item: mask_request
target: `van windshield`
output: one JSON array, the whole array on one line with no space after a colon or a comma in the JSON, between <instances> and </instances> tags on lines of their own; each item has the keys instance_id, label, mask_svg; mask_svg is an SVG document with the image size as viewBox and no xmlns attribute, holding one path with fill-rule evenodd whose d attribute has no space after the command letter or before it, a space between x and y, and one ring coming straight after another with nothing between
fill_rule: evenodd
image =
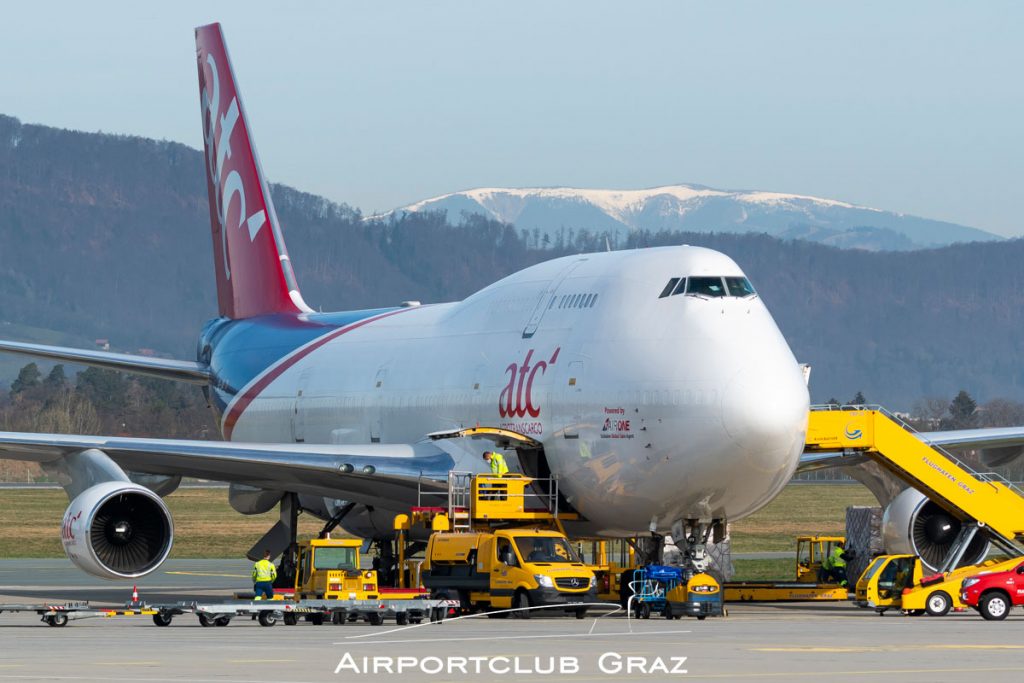
<instances>
[{"instance_id":1,"label":"van windshield","mask_svg":"<svg viewBox=\"0 0 1024 683\"><path fill-rule=\"evenodd\" d=\"M580 559L565 539L553 537L516 538L516 545L520 555L527 562L564 563L580 563Z\"/></svg>"}]
</instances>

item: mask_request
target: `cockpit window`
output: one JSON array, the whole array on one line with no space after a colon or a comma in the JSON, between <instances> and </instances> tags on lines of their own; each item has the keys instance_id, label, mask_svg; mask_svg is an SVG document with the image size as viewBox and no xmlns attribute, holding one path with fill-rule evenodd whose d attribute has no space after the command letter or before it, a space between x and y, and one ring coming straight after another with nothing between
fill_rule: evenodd
<instances>
[{"instance_id":1,"label":"cockpit window","mask_svg":"<svg viewBox=\"0 0 1024 683\"><path fill-rule=\"evenodd\" d=\"M672 295L677 295L684 294L686 289L687 283L687 278L680 278L678 284L672 292Z\"/></svg>"},{"instance_id":2,"label":"cockpit window","mask_svg":"<svg viewBox=\"0 0 1024 683\"><path fill-rule=\"evenodd\" d=\"M711 297L722 297L726 295L726 291L721 277L716 277L696 276L688 278L688 284L686 294Z\"/></svg>"},{"instance_id":3,"label":"cockpit window","mask_svg":"<svg viewBox=\"0 0 1024 683\"><path fill-rule=\"evenodd\" d=\"M748 279L744 277L724 277L730 296L739 297L751 296L756 293Z\"/></svg>"},{"instance_id":4,"label":"cockpit window","mask_svg":"<svg viewBox=\"0 0 1024 683\"><path fill-rule=\"evenodd\" d=\"M659 296L659 298L664 298L670 295L676 287L680 280L680 278L671 278Z\"/></svg>"}]
</instances>

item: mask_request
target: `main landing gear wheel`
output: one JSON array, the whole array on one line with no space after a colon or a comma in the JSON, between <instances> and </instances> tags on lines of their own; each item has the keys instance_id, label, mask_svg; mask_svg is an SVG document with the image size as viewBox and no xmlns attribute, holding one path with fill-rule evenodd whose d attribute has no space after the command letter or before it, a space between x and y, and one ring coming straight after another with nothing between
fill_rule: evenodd
<instances>
[{"instance_id":1,"label":"main landing gear wheel","mask_svg":"<svg viewBox=\"0 0 1024 683\"><path fill-rule=\"evenodd\" d=\"M935 591L928 596L926 603L926 611L929 616L944 616L949 612L952 606L952 601L949 595L942 591Z\"/></svg>"},{"instance_id":2,"label":"main landing gear wheel","mask_svg":"<svg viewBox=\"0 0 1024 683\"><path fill-rule=\"evenodd\" d=\"M1002 620L1006 618L1010 609L1010 604L1006 595L998 592L991 592L982 596L979 605L979 610L984 619L989 620Z\"/></svg>"}]
</instances>

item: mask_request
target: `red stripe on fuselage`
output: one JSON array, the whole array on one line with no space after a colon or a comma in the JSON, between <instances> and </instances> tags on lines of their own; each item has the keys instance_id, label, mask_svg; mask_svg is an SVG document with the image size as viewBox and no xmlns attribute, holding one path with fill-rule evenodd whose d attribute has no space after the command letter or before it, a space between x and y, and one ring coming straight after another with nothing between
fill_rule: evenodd
<instances>
[{"instance_id":1,"label":"red stripe on fuselage","mask_svg":"<svg viewBox=\"0 0 1024 683\"><path fill-rule=\"evenodd\" d=\"M375 321L417 308L411 307L396 310L361 320L330 332L310 342L279 361L260 376L235 399L228 408L224 417L222 430L225 440L230 440L234 428L242 413L248 406L266 387L297 362L335 338Z\"/></svg>"}]
</instances>

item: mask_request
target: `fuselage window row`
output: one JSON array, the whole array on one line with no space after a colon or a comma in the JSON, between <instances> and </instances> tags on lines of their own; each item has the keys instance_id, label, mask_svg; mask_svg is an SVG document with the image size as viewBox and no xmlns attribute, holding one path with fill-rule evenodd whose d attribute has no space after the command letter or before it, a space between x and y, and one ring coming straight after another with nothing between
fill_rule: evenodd
<instances>
[{"instance_id":1,"label":"fuselage window row","mask_svg":"<svg viewBox=\"0 0 1024 683\"><path fill-rule=\"evenodd\" d=\"M579 294L572 294L562 295L558 302L558 309L569 308L591 308L595 305L598 298L598 293L583 293ZM555 303L553 298L552 305Z\"/></svg>"}]
</instances>

